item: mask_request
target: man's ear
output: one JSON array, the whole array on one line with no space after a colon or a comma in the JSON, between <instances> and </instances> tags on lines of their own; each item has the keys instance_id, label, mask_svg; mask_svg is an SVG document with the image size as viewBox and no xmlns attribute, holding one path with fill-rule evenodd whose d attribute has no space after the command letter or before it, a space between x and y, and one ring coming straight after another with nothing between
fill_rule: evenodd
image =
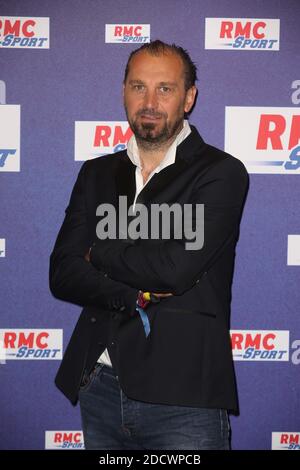
<instances>
[{"instance_id":1,"label":"man's ear","mask_svg":"<svg viewBox=\"0 0 300 470\"><path fill-rule=\"evenodd\" d=\"M194 104L197 93L197 89L196 86L192 86L192 87L188 89L186 95L185 100L185 104L184 109L185 113L189 113L189 112L192 108Z\"/></svg>"}]
</instances>

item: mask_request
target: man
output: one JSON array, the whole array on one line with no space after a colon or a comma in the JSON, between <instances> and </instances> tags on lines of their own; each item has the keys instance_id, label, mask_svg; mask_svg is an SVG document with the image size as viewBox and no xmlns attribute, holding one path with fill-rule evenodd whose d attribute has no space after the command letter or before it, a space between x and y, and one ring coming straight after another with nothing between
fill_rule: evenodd
<instances>
[{"instance_id":1,"label":"man","mask_svg":"<svg viewBox=\"0 0 300 470\"><path fill-rule=\"evenodd\" d=\"M177 46L155 41L139 48L130 55L126 68L123 87L125 111L133 134L127 150L85 162L80 171L51 257L50 270L50 288L55 297L84 306L56 378L56 384L74 405L79 396L85 445L89 449L229 449L229 428L227 410L238 410L229 333L229 316L234 255L248 182L246 170L239 160L205 143L194 126L184 119L194 105L196 94L196 68L186 51ZM113 206L120 212L119 197L127 198L128 206L133 205L130 221L134 220L135 208L142 205L150 210L155 204L193 205L193 226L195 226L196 205L204 204L204 245L197 249L186 249L187 237L178 238L174 225L169 239L163 238L164 225L158 237L134 237L128 233L106 239L100 234L99 215L104 215L103 207Z\"/></svg>"}]
</instances>

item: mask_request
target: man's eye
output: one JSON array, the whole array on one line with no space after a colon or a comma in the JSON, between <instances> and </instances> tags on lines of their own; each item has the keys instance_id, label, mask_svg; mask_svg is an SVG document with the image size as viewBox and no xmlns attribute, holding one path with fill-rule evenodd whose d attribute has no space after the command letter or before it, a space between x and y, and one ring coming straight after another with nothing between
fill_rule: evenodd
<instances>
[{"instance_id":1,"label":"man's eye","mask_svg":"<svg viewBox=\"0 0 300 470\"><path fill-rule=\"evenodd\" d=\"M159 86L159 91L164 94L168 94L171 90L171 88L166 86L161 86L160 88Z\"/></svg>"},{"instance_id":2,"label":"man's eye","mask_svg":"<svg viewBox=\"0 0 300 470\"><path fill-rule=\"evenodd\" d=\"M136 91L143 91L144 89L144 85L139 84L137 85L133 85L133 89Z\"/></svg>"}]
</instances>

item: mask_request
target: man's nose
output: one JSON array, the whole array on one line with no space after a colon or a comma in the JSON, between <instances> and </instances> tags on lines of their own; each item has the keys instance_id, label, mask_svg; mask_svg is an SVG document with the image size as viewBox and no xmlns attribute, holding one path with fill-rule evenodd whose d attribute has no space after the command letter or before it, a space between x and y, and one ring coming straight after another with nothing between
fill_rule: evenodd
<instances>
[{"instance_id":1,"label":"man's nose","mask_svg":"<svg viewBox=\"0 0 300 470\"><path fill-rule=\"evenodd\" d=\"M156 90L152 90L148 89L145 94L144 99L144 104L146 108L156 108L158 103L157 97Z\"/></svg>"}]
</instances>

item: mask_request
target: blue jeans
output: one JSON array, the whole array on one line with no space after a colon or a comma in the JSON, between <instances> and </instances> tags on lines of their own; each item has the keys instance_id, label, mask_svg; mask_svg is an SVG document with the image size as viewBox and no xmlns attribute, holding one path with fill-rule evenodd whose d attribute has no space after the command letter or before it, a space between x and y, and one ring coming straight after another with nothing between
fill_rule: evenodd
<instances>
[{"instance_id":1,"label":"blue jeans","mask_svg":"<svg viewBox=\"0 0 300 470\"><path fill-rule=\"evenodd\" d=\"M207 449L224 450L229 450L229 424L227 411L222 409L212 409L184 406L166 405L147 403L128 398L121 388L114 369L103 364L98 364L89 376L85 378L79 392L79 399L85 445L85 449L104 450L143 450L147 449L166 450L203 450Z\"/></svg>"}]
</instances>

